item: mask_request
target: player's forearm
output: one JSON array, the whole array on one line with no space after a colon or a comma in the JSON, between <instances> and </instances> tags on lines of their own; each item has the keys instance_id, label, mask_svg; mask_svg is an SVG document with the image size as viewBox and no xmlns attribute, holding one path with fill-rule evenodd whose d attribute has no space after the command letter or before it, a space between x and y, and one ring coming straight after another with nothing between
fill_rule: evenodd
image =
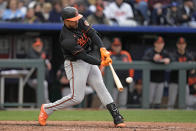
<instances>
[{"instance_id":1,"label":"player's forearm","mask_svg":"<svg viewBox=\"0 0 196 131\"><path fill-rule=\"evenodd\" d=\"M92 28L90 29L89 30L87 34L91 39L93 43L95 43L99 48L104 47L104 45L101 39L98 35L96 31Z\"/></svg>"},{"instance_id":2,"label":"player's forearm","mask_svg":"<svg viewBox=\"0 0 196 131\"><path fill-rule=\"evenodd\" d=\"M77 58L82 60L90 64L96 65L100 65L101 63L102 62L98 59L90 55L88 55L88 54L84 52L81 52L76 55Z\"/></svg>"}]
</instances>

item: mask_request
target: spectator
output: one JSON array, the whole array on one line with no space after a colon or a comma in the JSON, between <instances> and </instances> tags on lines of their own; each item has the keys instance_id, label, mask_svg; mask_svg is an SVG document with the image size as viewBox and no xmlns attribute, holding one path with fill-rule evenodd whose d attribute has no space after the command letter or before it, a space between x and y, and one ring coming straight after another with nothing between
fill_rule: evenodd
<instances>
[{"instance_id":1,"label":"spectator","mask_svg":"<svg viewBox=\"0 0 196 131\"><path fill-rule=\"evenodd\" d=\"M32 8L36 6L38 4L42 6L43 8L43 6L46 1L44 0L33 0L29 3L28 8Z\"/></svg>"},{"instance_id":2,"label":"spectator","mask_svg":"<svg viewBox=\"0 0 196 131\"><path fill-rule=\"evenodd\" d=\"M165 6L169 5L171 2L171 0L148 0L148 4L150 9L152 10L162 8Z\"/></svg>"},{"instance_id":3,"label":"spectator","mask_svg":"<svg viewBox=\"0 0 196 131\"><path fill-rule=\"evenodd\" d=\"M177 15L178 11L178 7L176 6L178 6L176 2L172 2L171 5L172 6L167 9L166 17L166 20L167 24L173 26L177 26L179 24Z\"/></svg>"},{"instance_id":4,"label":"spectator","mask_svg":"<svg viewBox=\"0 0 196 131\"><path fill-rule=\"evenodd\" d=\"M46 52L44 51L43 46L44 46L43 43L39 37L38 37L32 45L32 47L27 55L27 58L34 59L41 59L45 60L46 68L46 78L47 76L49 73L49 72L52 68L50 61L48 60L46 56ZM45 102L49 103L50 101L49 102L48 87L48 83L45 79L44 82L44 90ZM31 87L35 87L33 88L37 87L38 82L37 81L36 76L35 78L36 74L35 73L33 77L31 80L30 79L28 83Z\"/></svg>"},{"instance_id":5,"label":"spectator","mask_svg":"<svg viewBox=\"0 0 196 131\"><path fill-rule=\"evenodd\" d=\"M3 0L0 0L0 20L1 18L3 13L7 6L7 1Z\"/></svg>"},{"instance_id":6,"label":"spectator","mask_svg":"<svg viewBox=\"0 0 196 131\"><path fill-rule=\"evenodd\" d=\"M165 13L165 7L170 4L170 1L172 0L149 0L148 3L149 3L149 7L151 10L151 19L152 21L150 22L154 25L164 25L166 24Z\"/></svg>"},{"instance_id":7,"label":"spectator","mask_svg":"<svg viewBox=\"0 0 196 131\"><path fill-rule=\"evenodd\" d=\"M139 10L142 15L144 19L143 25L144 23L144 25L148 25L148 24L150 20L148 12L148 0L136 0L137 5L136 3L136 9Z\"/></svg>"},{"instance_id":8,"label":"spectator","mask_svg":"<svg viewBox=\"0 0 196 131\"><path fill-rule=\"evenodd\" d=\"M52 9L52 5L48 2L46 2L45 4L44 2L42 14L44 19L43 23L44 22L48 22L49 20L50 12Z\"/></svg>"},{"instance_id":9,"label":"spectator","mask_svg":"<svg viewBox=\"0 0 196 131\"><path fill-rule=\"evenodd\" d=\"M188 26L190 21L191 21L191 18L194 12L194 6L192 0L184 0L183 5L179 10L178 13L178 17L179 23L183 26Z\"/></svg>"},{"instance_id":10,"label":"spectator","mask_svg":"<svg viewBox=\"0 0 196 131\"><path fill-rule=\"evenodd\" d=\"M18 5L18 9L21 10L21 11L23 14L25 16L27 12L27 7L25 7L24 3L25 5L24 1L20 0L19 0Z\"/></svg>"},{"instance_id":11,"label":"spectator","mask_svg":"<svg viewBox=\"0 0 196 131\"><path fill-rule=\"evenodd\" d=\"M90 12L95 13L97 8L95 7L100 6L102 6L104 9L104 4L103 0L97 0L95 1L93 2L95 3L90 3L91 5L89 7L89 11L92 11Z\"/></svg>"},{"instance_id":12,"label":"spectator","mask_svg":"<svg viewBox=\"0 0 196 131\"><path fill-rule=\"evenodd\" d=\"M179 39L176 44L177 48L177 49L172 55L172 60L175 61L181 62L192 61L193 59L192 55L186 50L187 43L183 37L179 38ZM168 102L168 107L169 109L173 109L175 104L176 99L178 91L178 71L176 70L172 71L171 70L170 77L169 91Z\"/></svg>"},{"instance_id":13,"label":"spectator","mask_svg":"<svg viewBox=\"0 0 196 131\"><path fill-rule=\"evenodd\" d=\"M51 12L50 10L49 21L49 22L53 22L57 23L61 22L61 12L62 10L61 3L57 1L55 1L53 5L53 8Z\"/></svg>"},{"instance_id":14,"label":"spectator","mask_svg":"<svg viewBox=\"0 0 196 131\"><path fill-rule=\"evenodd\" d=\"M34 23L38 23L39 21L37 17L36 15L35 17L35 13L34 8L29 8L27 11L27 13L24 20L24 23L29 23L30 24Z\"/></svg>"},{"instance_id":15,"label":"spectator","mask_svg":"<svg viewBox=\"0 0 196 131\"><path fill-rule=\"evenodd\" d=\"M76 0L61 0L62 6L63 7L70 6L74 6L76 2Z\"/></svg>"},{"instance_id":16,"label":"spectator","mask_svg":"<svg viewBox=\"0 0 196 131\"><path fill-rule=\"evenodd\" d=\"M119 106L119 107L124 108L126 108L127 100L128 91L129 85L126 81L126 78L130 76L131 77L133 77L134 73L134 70L116 70L116 72L119 77L120 81L121 81L124 88L124 91L123 92L119 92L116 87L113 90L113 98ZM111 53L111 57L113 61L117 61L128 62L132 62L132 60L131 56L127 51L123 50L122 49L122 44L119 38L114 38L112 43L111 50L112 48Z\"/></svg>"},{"instance_id":17,"label":"spectator","mask_svg":"<svg viewBox=\"0 0 196 131\"><path fill-rule=\"evenodd\" d=\"M150 95L150 103L152 107L159 108L162 100L164 85L164 79L165 71L161 70L153 70L151 71L150 86L150 91L149 89ZM155 42L154 43L154 48L149 49L145 54L143 58L144 60L153 62L157 64L169 64L170 62L170 58L168 54L164 49L165 43L162 37L159 36Z\"/></svg>"},{"instance_id":18,"label":"spectator","mask_svg":"<svg viewBox=\"0 0 196 131\"><path fill-rule=\"evenodd\" d=\"M4 11L2 16L2 20L7 21L21 21L24 17L24 15L22 11L18 9L18 0L10 0L8 3L8 8Z\"/></svg>"},{"instance_id":19,"label":"spectator","mask_svg":"<svg viewBox=\"0 0 196 131\"><path fill-rule=\"evenodd\" d=\"M156 8L158 9L154 9L152 13L152 24L155 25L165 25L166 23L165 11L164 13L165 9L161 8Z\"/></svg>"},{"instance_id":20,"label":"spectator","mask_svg":"<svg viewBox=\"0 0 196 131\"><path fill-rule=\"evenodd\" d=\"M40 4L36 4L34 8L35 14L35 15L38 19L40 22L45 22L44 16L43 16L42 12L42 8Z\"/></svg>"},{"instance_id":21,"label":"spectator","mask_svg":"<svg viewBox=\"0 0 196 131\"><path fill-rule=\"evenodd\" d=\"M104 24L108 25L109 23L109 21L105 16L103 12L103 7L99 5L97 5L96 8L96 12L92 14L89 16L88 15L87 21L92 24Z\"/></svg>"},{"instance_id":22,"label":"spectator","mask_svg":"<svg viewBox=\"0 0 196 131\"><path fill-rule=\"evenodd\" d=\"M83 2L81 1L76 3L75 2L74 7L78 9L78 12L84 16L86 18L92 13L89 11L87 5Z\"/></svg>"},{"instance_id":23,"label":"spectator","mask_svg":"<svg viewBox=\"0 0 196 131\"><path fill-rule=\"evenodd\" d=\"M122 1L124 0L115 0L115 2L113 2L106 7L104 11L104 12L106 16L110 21L112 25L116 25L115 24L122 26L136 26L137 24L135 20L134 21L134 16L133 11L130 5L124 2Z\"/></svg>"}]
</instances>

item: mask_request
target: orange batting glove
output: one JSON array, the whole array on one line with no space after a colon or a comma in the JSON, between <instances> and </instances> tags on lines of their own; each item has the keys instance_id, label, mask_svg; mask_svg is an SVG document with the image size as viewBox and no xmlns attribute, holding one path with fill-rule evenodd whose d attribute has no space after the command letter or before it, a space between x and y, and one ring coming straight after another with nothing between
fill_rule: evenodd
<instances>
[{"instance_id":1,"label":"orange batting glove","mask_svg":"<svg viewBox=\"0 0 196 131\"><path fill-rule=\"evenodd\" d=\"M109 57L105 58L107 59L101 61L101 66L108 66L110 62L112 65L112 59Z\"/></svg>"},{"instance_id":2,"label":"orange batting glove","mask_svg":"<svg viewBox=\"0 0 196 131\"><path fill-rule=\"evenodd\" d=\"M101 59L102 61L106 59L108 57L110 57L110 52L105 49L107 48L102 47L101 49L100 47Z\"/></svg>"}]
</instances>

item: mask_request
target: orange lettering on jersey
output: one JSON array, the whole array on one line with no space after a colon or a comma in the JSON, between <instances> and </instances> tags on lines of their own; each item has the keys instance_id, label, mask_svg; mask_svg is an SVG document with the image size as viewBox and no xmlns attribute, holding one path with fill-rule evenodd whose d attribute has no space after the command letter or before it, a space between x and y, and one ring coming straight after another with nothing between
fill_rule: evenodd
<instances>
[{"instance_id":1,"label":"orange lettering on jersey","mask_svg":"<svg viewBox=\"0 0 196 131\"><path fill-rule=\"evenodd\" d=\"M181 62L186 62L187 60L187 58L185 57L179 57L178 61Z\"/></svg>"},{"instance_id":2,"label":"orange lettering on jersey","mask_svg":"<svg viewBox=\"0 0 196 131\"><path fill-rule=\"evenodd\" d=\"M81 46L83 47L88 41L90 39L85 35L87 34L83 33L81 38L78 38L77 43Z\"/></svg>"}]
</instances>

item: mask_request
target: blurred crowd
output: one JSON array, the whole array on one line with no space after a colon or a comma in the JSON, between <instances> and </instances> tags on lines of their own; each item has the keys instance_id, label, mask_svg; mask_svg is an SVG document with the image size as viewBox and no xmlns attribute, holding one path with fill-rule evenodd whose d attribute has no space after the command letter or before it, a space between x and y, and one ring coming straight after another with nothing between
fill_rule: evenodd
<instances>
[{"instance_id":1,"label":"blurred crowd","mask_svg":"<svg viewBox=\"0 0 196 131\"><path fill-rule=\"evenodd\" d=\"M28 23L41 23L48 22L57 23L61 22L61 9L67 6L71 6L76 7L83 16L92 24L100 24L115 25L126 26L149 25L153 25L176 26L185 26L196 27L196 0L0 0L0 20L3 21L19 22Z\"/></svg>"}]
</instances>

